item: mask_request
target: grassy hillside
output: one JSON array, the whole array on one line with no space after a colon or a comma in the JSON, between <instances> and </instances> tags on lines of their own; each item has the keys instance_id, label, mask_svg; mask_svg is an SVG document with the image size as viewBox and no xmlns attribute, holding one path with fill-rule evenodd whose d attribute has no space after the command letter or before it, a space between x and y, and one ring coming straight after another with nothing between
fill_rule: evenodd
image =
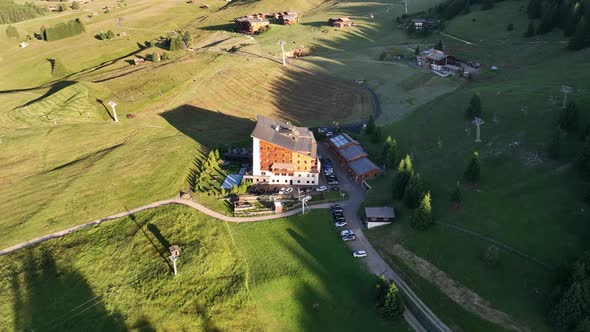
<instances>
[{"instance_id":1,"label":"grassy hillside","mask_svg":"<svg viewBox=\"0 0 590 332\"><path fill-rule=\"evenodd\" d=\"M331 330L356 331L363 329L374 331L409 331L405 323L391 324L380 319L374 308L372 297L372 288L374 280L352 256L350 251L339 238L336 231L331 224L328 211L314 211L305 215L282 220L248 224L230 224L230 231L238 247L244 256L249 268L249 285L261 314L264 325L271 331L322 331Z\"/></svg>"},{"instance_id":2,"label":"grassy hillside","mask_svg":"<svg viewBox=\"0 0 590 332\"><path fill-rule=\"evenodd\" d=\"M226 227L222 222L214 221L187 208L167 207L109 223L0 258L2 269L0 318L3 329L16 331L29 330L69 331L92 330L131 330L153 331L157 330L232 331L236 330L249 331L260 330L263 326L258 318L258 312L247 286L248 268L239 252L229 239ZM168 249L170 244L179 244L184 251L178 261L179 275L173 278Z\"/></svg>"},{"instance_id":3,"label":"grassy hillside","mask_svg":"<svg viewBox=\"0 0 590 332\"><path fill-rule=\"evenodd\" d=\"M67 331L132 329L137 330L251 331L255 330L288 331L337 329L344 331L356 331L364 326L374 331L410 331L404 322L392 324L382 321L373 309L371 293L374 280L352 257L331 226L327 212L313 212L301 217L253 224L227 225L223 222L211 219L186 207L165 207L107 223L0 258L1 274L0 291L0 324L10 330L26 330L37 329ZM172 244L179 244L183 251L178 262L179 275L172 277L167 248Z\"/></svg>"},{"instance_id":4,"label":"grassy hillside","mask_svg":"<svg viewBox=\"0 0 590 332\"><path fill-rule=\"evenodd\" d=\"M557 269L587 248L586 225L588 206L583 200L583 186L572 164L582 143L577 134L563 135L562 158L553 161L545 151L557 124L557 115L562 99L560 88L562 84L573 86L575 91L569 98L580 106L580 122L583 126L589 119L587 105L590 100L590 86L586 78L589 71L588 51L571 53L558 43L514 43L491 41L468 45L449 38L445 40L447 47L456 54L464 54L483 63L482 74L471 83L455 92L436 99L396 123L383 127L384 135L395 136L405 152L413 154L415 169L420 172L433 196L433 202L438 225L425 232L415 232L409 226L410 212L396 204L400 217L396 226L370 232L371 241L394 262L400 262L390 244L396 242L433 264L452 278L492 303L494 307L509 314L524 327L534 331L550 331L545 316ZM449 208L449 193L458 179L462 182L462 174L473 151L480 152L482 168L482 181L476 189L465 188L461 209ZM439 304L450 299L443 299L431 289L424 287L421 295L434 307L441 307L439 314L457 328L472 331L489 331L481 327L475 328L459 315ZM474 143L475 128L464 121L464 110L475 91L481 95L485 123L482 127L482 143ZM457 28L470 17L483 14L473 13L449 23L450 30L458 37L476 41L487 37L488 28L482 25L473 30ZM374 182L375 190L370 192L367 204L382 204L391 202L391 174ZM485 251L496 240L511 249L501 249L499 263L491 267L484 259ZM487 14L497 18L513 3L501 3ZM499 26L513 20L514 16L506 16ZM496 64L500 70L494 73L486 68ZM499 32L496 26L490 25L491 36ZM381 149L365 141L375 153ZM465 229L474 235L458 230L455 226Z\"/></svg>"}]
</instances>

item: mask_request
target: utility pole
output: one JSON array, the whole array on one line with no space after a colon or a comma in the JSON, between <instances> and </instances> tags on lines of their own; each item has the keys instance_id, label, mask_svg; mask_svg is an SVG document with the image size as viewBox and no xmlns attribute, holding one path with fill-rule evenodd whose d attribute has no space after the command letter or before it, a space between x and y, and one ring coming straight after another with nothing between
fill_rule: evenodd
<instances>
[{"instance_id":1,"label":"utility pole","mask_svg":"<svg viewBox=\"0 0 590 332\"><path fill-rule=\"evenodd\" d=\"M179 246L178 245L174 245L168 248L171 254L169 257L173 264L174 275L176 276L177 274L177 259L179 258L181 250Z\"/></svg>"},{"instance_id":2,"label":"utility pole","mask_svg":"<svg viewBox=\"0 0 590 332\"><path fill-rule=\"evenodd\" d=\"M573 88L569 86L563 85L561 87L561 92L562 92L564 96L563 101L563 106L561 107L565 108L566 106L567 98L567 94L571 94L573 92Z\"/></svg>"},{"instance_id":3,"label":"utility pole","mask_svg":"<svg viewBox=\"0 0 590 332\"><path fill-rule=\"evenodd\" d=\"M480 135L480 125L484 124L485 123L481 118L475 117L475 118L472 123L476 126L476 135L475 142L481 142Z\"/></svg>"},{"instance_id":4,"label":"utility pole","mask_svg":"<svg viewBox=\"0 0 590 332\"><path fill-rule=\"evenodd\" d=\"M108 105L111 106L112 110L113 110L113 114L115 123L119 122L118 121L118 119L115 107L118 104L113 101L109 101Z\"/></svg>"},{"instance_id":5,"label":"utility pole","mask_svg":"<svg viewBox=\"0 0 590 332\"><path fill-rule=\"evenodd\" d=\"M405 8L405 13L407 16L408 12L408 0L404 0Z\"/></svg>"},{"instance_id":6,"label":"utility pole","mask_svg":"<svg viewBox=\"0 0 590 332\"><path fill-rule=\"evenodd\" d=\"M281 47L282 57L282 65L285 66L286 64L285 54L284 49L284 45L287 43L281 40L280 39L278 43Z\"/></svg>"}]
</instances>

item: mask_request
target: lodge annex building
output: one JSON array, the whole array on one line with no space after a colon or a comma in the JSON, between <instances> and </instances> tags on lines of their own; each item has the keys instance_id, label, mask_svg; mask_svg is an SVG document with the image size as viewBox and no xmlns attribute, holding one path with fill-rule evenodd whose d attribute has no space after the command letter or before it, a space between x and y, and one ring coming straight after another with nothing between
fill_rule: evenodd
<instances>
[{"instance_id":1,"label":"lodge annex building","mask_svg":"<svg viewBox=\"0 0 590 332\"><path fill-rule=\"evenodd\" d=\"M321 164L317 155L317 143L312 132L308 128L298 127L260 115L258 115L256 127L251 135L253 142L253 154L252 175L246 177L252 179L255 184L265 182L270 184L314 186L319 184L319 177Z\"/></svg>"}]
</instances>

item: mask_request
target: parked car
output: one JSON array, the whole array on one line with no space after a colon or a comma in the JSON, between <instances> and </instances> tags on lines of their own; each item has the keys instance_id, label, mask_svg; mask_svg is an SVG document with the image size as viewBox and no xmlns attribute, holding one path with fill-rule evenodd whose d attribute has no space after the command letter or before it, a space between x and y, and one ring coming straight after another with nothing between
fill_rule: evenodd
<instances>
[{"instance_id":1,"label":"parked car","mask_svg":"<svg viewBox=\"0 0 590 332\"><path fill-rule=\"evenodd\" d=\"M285 193L285 188L281 188L278 193L280 195L286 194Z\"/></svg>"},{"instance_id":2,"label":"parked car","mask_svg":"<svg viewBox=\"0 0 590 332\"><path fill-rule=\"evenodd\" d=\"M339 204L334 204L330 206L330 208L333 212L334 209L341 209L341 205Z\"/></svg>"},{"instance_id":3,"label":"parked car","mask_svg":"<svg viewBox=\"0 0 590 332\"><path fill-rule=\"evenodd\" d=\"M331 131L329 131L324 134L328 137L329 137L333 136L333 132Z\"/></svg>"},{"instance_id":4,"label":"parked car","mask_svg":"<svg viewBox=\"0 0 590 332\"><path fill-rule=\"evenodd\" d=\"M366 251L362 250L358 250L360 251L354 251L353 253L353 257L358 258L366 257L367 255Z\"/></svg>"},{"instance_id":5,"label":"parked car","mask_svg":"<svg viewBox=\"0 0 590 332\"><path fill-rule=\"evenodd\" d=\"M337 228L347 226L347 222L345 221L337 221L335 224L335 225Z\"/></svg>"},{"instance_id":6,"label":"parked car","mask_svg":"<svg viewBox=\"0 0 590 332\"><path fill-rule=\"evenodd\" d=\"M345 236L354 235L354 232L351 230L342 230L340 233L341 236Z\"/></svg>"},{"instance_id":7,"label":"parked car","mask_svg":"<svg viewBox=\"0 0 590 332\"><path fill-rule=\"evenodd\" d=\"M356 236L354 235L347 235L349 236L344 236L343 235L342 240L346 242L347 241L349 241L356 240Z\"/></svg>"},{"instance_id":8,"label":"parked car","mask_svg":"<svg viewBox=\"0 0 590 332\"><path fill-rule=\"evenodd\" d=\"M293 188L291 187L289 187L285 189L285 194L289 194L293 192Z\"/></svg>"},{"instance_id":9,"label":"parked car","mask_svg":"<svg viewBox=\"0 0 590 332\"><path fill-rule=\"evenodd\" d=\"M335 223L338 222L346 222L346 219L343 217L337 217L333 218L333 220Z\"/></svg>"},{"instance_id":10,"label":"parked car","mask_svg":"<svg viewBox=\"0 0 590 332\"><path fill-rule=\"evenodd\" d=\"M343 211L344 211L342 207L338 206L339 207L335 207L331 209L332 214L337 213L343 213Z\"/></svg>"},{"instance_id":11,"label":"parked car","mask_svg":"<svg viewBox=\"0 0 590 332\"><path fill-rule=\"evenodd\" d=\"M338 213L333 213L332 216L334 219L339 218L344 218L344 214L343 216L342 212L336 212Z\"/></svg>"},{"instance_id":12,"label":"parked car","mask_svg":"<svg viewBox=\"0 0 590 332\"><path fill-rule=\"evenodd\" d=\"M326 186L320 186L316 188L316 191L321 192L322 192L328 189Z\"/></svg>"},{"instance_id":13,"label":"parked car","mask_svg":"<svg viewBox=\"0 0 590 332\"><path fill-rule=\"evenodd\" d=\"M339 185L339 181L337 180L328 180L327 184L330 185ZM336 190L338 190L337 188Z\"/></svg>"}]
</instances>

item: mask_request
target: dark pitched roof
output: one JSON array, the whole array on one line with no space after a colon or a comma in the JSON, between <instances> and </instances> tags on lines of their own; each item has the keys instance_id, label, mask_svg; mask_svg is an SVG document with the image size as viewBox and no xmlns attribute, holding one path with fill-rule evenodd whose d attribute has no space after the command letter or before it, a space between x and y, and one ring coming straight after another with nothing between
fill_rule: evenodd
<instances>
[{"instance_id":1,"label":"dark pitched roof","mask_svg":"<svg viewBox=\"0 0 590 332\"><path fill-rule=\"evenodd\" d=\"M258 114L257 119L257 123L255 128L251 135L253 137L287 149L293 151L315 158L317 153L317 143L313 134L308 128L298 127L273 119Z\"/></svg>"},{"instance_id":2,"label":"dark pitched roof","mask_svg":"<svg viewBox=\"0 0 590 332\"><path fill-rule=\"evenodd\" d=\"M365 214L367 218L377 218L390 219L395 217L394 209L391 207L366 207L365 210Z\"/></svg>"},{"instance_id":3,"label":"dark pitched roof","mask_svg":"<svg viewBox=\"0 0 590 332\"><path fill-rule=\"evenodd\" d=\"M437 61L442 60L448 57L448 55L440 51L437 51L432 53L427 56L428 59L436 60Z\"/></svg>"},{"instance_id":4,"label":"dark pitched roof","mask_svg":"<svg viewBox=\"0 0 590 332\"><path fill-rule=\"evenodd\" d=\"M349 162L348 164L355 174L359 176L367 173L374 170L379 170L381 169L372 162L372 161L365 157L366 158L362 158Z\"/></svg>"},{"instance_id":5,"label":"dark pitched roof","mask_svg":"<svg viewBox=\"0 0 590 332\"><path fill-rule=\"evenodd\" d=\"M346 161L350 161L362 157L367 157L367 153L364 150L360 145L350 145L345 147L338 150L338 152Z\"/></svg>"}]
</instances>

